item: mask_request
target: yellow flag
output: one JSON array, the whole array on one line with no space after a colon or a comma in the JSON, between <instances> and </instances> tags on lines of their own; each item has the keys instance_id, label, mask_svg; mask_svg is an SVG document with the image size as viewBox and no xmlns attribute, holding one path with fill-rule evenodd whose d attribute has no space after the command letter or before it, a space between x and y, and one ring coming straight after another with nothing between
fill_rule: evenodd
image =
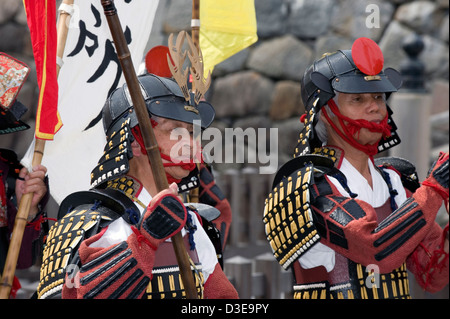
<instances>
[{"instance_id":1,"label":"yellow flag","mask_svg":"<svg viewBox=\"0 0 450 319\"><path fill-rule=\"evenodd\" d=\"M249 46L258 40L257 33L257 27L254 3L254 0L200 0L200 19L201 23L200 32L200 46L204 60L204 71L206 76L209 69L212 73L214 66Z\"/></svg>"}]
</instances>

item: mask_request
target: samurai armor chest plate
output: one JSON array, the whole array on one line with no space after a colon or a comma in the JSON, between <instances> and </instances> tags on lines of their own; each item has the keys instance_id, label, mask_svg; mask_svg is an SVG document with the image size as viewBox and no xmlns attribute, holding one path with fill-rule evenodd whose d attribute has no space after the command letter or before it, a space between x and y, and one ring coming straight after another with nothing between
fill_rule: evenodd
<instances>
[{"instance_id":1,"label":"samurai armor chest plate","mask_svg":"<svg viewBox=\"0 0 450 319\"><path fill-rule=\"evenodd\" d=\"M153 277L148 286L143 298L152 299L179 299L186 298L186 294L184 288L176 258L171 242L165 242L159 246L155 258L155 264L152 273ZM203 298L203 293L204 277L202 272L202 268L195 250L187 250L189 257L192 271L199 298ZM189 247L188 236L183 237L186 247Z\"/></svg>"},{"instance_id":2,"label":"samurai armor chest plate","mask_svg":"<svg viewBox=\"0 0 450 319\"><path fill-rule=\"evenodd\" d=\"M368 267L353 262L349 262L348 266L349 276L349 281L340 283L331 283L327 280L304 284L298 284L294 285L294 299L411 299L407 269L405 264L398 268L387 274L378 274ZM315 270L309 270L312 272Z\"/></svg>"},{"instance_id":3,"label":"samurai armor chest plate","mask_svg":"<svg viewBox=\"0 0 450 319\"><path fill-rule=\"evenodd\" d=\"M379 274L377 265L367 265L366 267L347 258L336 252L334 254L334 265L332 270L327 272L323 266L307 269L302 268L298 261L294 266L294 272L296 283L294 286L294 299L410 299L408 273L405 263L390 273L384 274ZM385 204L375 209L380 220L385 219L391 211L389 200Z\"/></svg>"}]
</instances>

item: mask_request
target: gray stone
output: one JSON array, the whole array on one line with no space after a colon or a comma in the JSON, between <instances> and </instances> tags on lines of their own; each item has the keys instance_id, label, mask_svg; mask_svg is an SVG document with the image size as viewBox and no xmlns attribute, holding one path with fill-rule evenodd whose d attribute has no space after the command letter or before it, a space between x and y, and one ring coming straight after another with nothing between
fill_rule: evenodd
<instances>
[{"instance_id":1,"label":"gray stone","mask_svg":"<svg viewBox=\"0 0 450 319\"><path fill-rule=\"evenodd\" d=\"M333 5L335 5L335 1L331 0L292 0L290 6L290 15L288 21L288 31L296 36L300 38L315 38L327 32L329 28L330 22L329 18L331 14Z\"/></svg>"},{"instance_id":2,"label":"gray stone","mask_svg":"<svg viewBox=\"0 0 450 319\"><path fill-rule=\"evenodd\" d=\"M440 8L449 9L450 5L449 1L447 0L436 0L438 5Z\"/></svg>"},{"instance_id":3,"label":"gray stone","mask_svg":"<svg viewBox=\"0 0 450 319\"><path fill-rule=\"evenodd\" d=\"M270 100L274 85L273 81L254 71L245 71L232 74L216 80L214 84L214 88L211 100L212 105L214 105L216 112L216 117L219 119L223 117L240 117L250 115L267 113L270 106Z\"/></svg>"},{"instance_id":4,"label":"gray stone","mask_svg":"<svg viewBox=\"0 0 450 319\"><path fill-rule=\"evenodd\" d=\"M10 20L16 15L19 10L23 6L21 1L13 0L1 0L0 3L0 25L5 23Z\"/></svg>"},{"instance_id":5,"label":"gray stone","mask_svg":"<svg viewBox=\"0 0 450 319\"><path fill-rule=\"evenodd\" d=\"M424 48L418 58L425 64L425 73L428 77L437 78L448 79L449 65L449 50L448 46L445 42L425 34L422 38L424 42ZM402 47L404 39L413 34L412 30L407 28L396 22L392 22L385 35L380 43L380 48L382 49L385 60L384 67L393 67L399 70L400 65L407 57L405 52Z\"/></svg>"},{"instance_id":6,"label":"gray stone","mask_svg":"<svg viewBox=\"0 0 450 319\"><path fill-rule=\"evenodd\" d=\"M351 49L353 42L353 40L347 37L336 35L328 35L320 37L316 40L315 49L315 59L319 58L325 53L330 53L334 52L338 50L344 50Z\"/></svg>"},{"instance_id":7,"label":"gray stone","mask_svg":"<svg viewBox=\"0 0 450 319\"><path fill-rule=\"evenodd\" d=\"M440 30L440 32L439 37L444 41L449 42L449 15L447 14L443 20Z\"/></svg>"},{"instance_id":8,"label":"gray stone","mask_svg":"<svg viewBox=\"0 0 450 319\"><path fill-rule=\"evenodd\" d=\"M22 4L20 7L19 5L19 9L14 18L14 21L19 24L23 25L27 25L27 21L25 9ZM58 8L58 3L57 6Z\"/></svg>"},{"instance_id":9,"label":"gray stone","mask_svg":"<svg viewBox=\"0 0 450 319\"><path fill-rule=\"evenodd\" d=\"M280 38L277 38L263 42L252 51L247 62L247 67L255 70L270 77L280 79L284 78L286 79L300 81L306 68L311 64L313 56L311 48L298 39L291 35L287 35Z\"/></svg>"},{"instance_id":10,"label":"gray stone","mask_svg":"<svg viewBox=\"0 0 450 319\"><path fill-rule=\"evenodd\" d=\"M387 0L390 2L396 5L399 5L404 3L407 2L412 1L410 0ZM445 1L447 0L443 0Z\"/></svg>"},{"instance_id":11,"label":"gray stone","mask_svg":"<svg viewBox=\"0 0 450 319\"><path fill-rule=\"evenodd\" d=\"M420 31L420 33L429 32L435 28L437 23L436 18L436 13L437 3L430 1L412 1L414 2L407 3L400 6L396 12L395 19L418 32Z\"/></svg>"},{"instance_id":12,"label":"gray stone","mask_svg":"<svg viewBox=\"0 0 450 319\"><path fill-rule=\"evenodd\" d=\"M331 21L331 29L336 33L351 38L355 39L359 37L367 37L372 39L378 42L384 31L391 21L394 10L394 5L383 0L360 0L356 1L352 0L338 0L339 4L334 6Z\"/></svg>"},{"instance_id":13,"label":"gray stone","mask_svg":"<svg viewBox=\"0 0 450 319\"><path fill-rule=\"evenodd\" d=\"M215 66L215 67L213 71L213 76L216 77L220 77L230 73L237 72L241 70L245 67L245 64L249 55L249 50L251 50L247 48L247 49L242 50Z\"/></svg>"},{"instance_id":14,"label":"gray stone","mask_svg":"<svg viewBox=\"0 0 450 319\"><path fill-rule=\"evenodd\" d=\"M406 54L402 47L404 39L413 34L413 31L396 21L393 21L386 30L379 44L384 56L384 67L392 67L398 70L401 62L406 58Z\"/></svg>"},{"instance_id":15,"label":"gray stone","mask_svg":"<svg viewBox=\"0 0 450 319\"><path fill-rule=\"evenodd\" d=\"M238 119L234 122L233 127L238 128L243 128L241 129L245 130L248 128L256 129L260 128L264 128L267 129L271 127L272 123L270 119L266 116L262 115L258 115L256 116L252 116L239 119Z\"/></svg>"},{"instance_id":16,"label":"gray stone","mask_svg":"<svg viewBox=\"0 0 450 319\"><path fill-rule=\"evenodd\" d=\"M304 113L305 109L301 97L301 87L298 82L290 81L278 81L275 87L272 98L272 103L270 108L269 115L272 120L283 120L291 117L295 115L299 115Z\"/></svg>"},{"instance_id":17,"label":"gray stone","mask_svg":"<svg viewBox=\"0 0 450 319\"><path fill-rule=\"evenodd\" d=\"M272 126L278 128L278 139L279 143L278 147L280 153L288 157L292 158L296 146L298 142L299 134L303 128L303 124L300 122L298 117L294 117L296 118L291 118L286 120L274 122Z\"/></svg>"},{"instance_id":18,"label":"gray stone","mask_svg":"<svg viewBox=\"0 0 450 319\"><path fill-rule=\"evenodd\" d=\"M264 1L255 1L255 8L257 19L257 29L258 37L263 38L267 38L272 37L279 36L285 33L287 28L288 8L288 4L289 0L266 0Z\"/></svg>"},{"instance_id":19,"label":"gray stone","mask_svg":"<svg viewBox=\"0 0 450 319\"><path fill-rule=\"evenodd\" d=\"M419 57L425 64L425 71L427 75L436 78L448 79L449 75L449 49L448 44L436 38L432 37L428 35L424 35L423 38L425 46L424 50Z\"/></svg>"},{"instance_id":20,"label":"gray stone","mask_svg":"<svg viewBox=\"0 0 450 319\"><path fill-rule=\"evenodd\" d=\"M161 5L167 5L166 16L163 22L163 31L167 34L176 33L182 30L190 30L191 19L192 15L192 2L188 1L170 1L168 5L166 1L163 1L158 4Z\"/></svg>"}]
</instances>

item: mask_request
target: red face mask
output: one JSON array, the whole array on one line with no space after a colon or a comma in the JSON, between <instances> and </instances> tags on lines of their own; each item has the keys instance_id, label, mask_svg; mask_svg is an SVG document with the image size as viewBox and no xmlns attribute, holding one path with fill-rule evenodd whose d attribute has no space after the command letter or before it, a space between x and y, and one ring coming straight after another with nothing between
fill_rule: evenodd
<instances>
[{"instance_id":1,"label":"red face mask","mask_svg":"<svg viewBox=\"0 0 450 319\"><path fill-rule=\"evenodd\" d=\"M169 167L178 166L188 171L192 171L196 168L196 164L195 160L187 161L181 161L177 163L174 163L169 155L162 153L160 148L161 158L169 162L163 163L163 167ZM139 126L136 126L131 129L132 133L135 138L141 149L142 154L147 154L144 144L140 128ZM176 179L167 173L166 174L169 184L173 182L178 183L182 180L180 179ZM151 120L152 127L154 127L158 124L155 120ZM202 156L200 151L200 161L203 161Z\"/></svg>"},{"instance_id":2,"label":"red face mask","mask_svg":"<svg viewBox=\"0 0 450 319\"><path fill-rule=\"evenodd\" d=\"M376 143L363 145L355 140L354 135L359 133L362 128L365 128L372 132L381 133L386 137L391 136L391 127L387 124L388 118L387 114L380 124L379 124L362 119L356 120L351 119L341 114L336 104L333 99L329 99L328 105L333 113L336 115L341 125L343 131L340 130L334 122L332 122L325 108L322 108L324 115L330 124L340 137L342 137L346 142L370 156L373 156L378 153L378 140Z\"/></svg>"}]
</instances>

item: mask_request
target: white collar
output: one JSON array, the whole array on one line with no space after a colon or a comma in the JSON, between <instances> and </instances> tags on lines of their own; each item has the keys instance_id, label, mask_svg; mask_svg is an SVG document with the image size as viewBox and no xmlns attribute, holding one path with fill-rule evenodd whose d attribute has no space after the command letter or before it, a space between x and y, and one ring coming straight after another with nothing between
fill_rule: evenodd
<instances>
[{"instance_id":1,"label":"white collar","mask_svg":"<svg viewBox=\"0 0 450 319\"><path fill-rule=\"evenodd\" d=\"M357 198L365 201L374 207L378 207L383 205L389 197L389 190L387 185L380 173L375 167L371 159L368 159L369 170L372 177L372 188L367 181L357 169L344 157L340 169L345 175L347 179L347 184L352 192L358 194Z\"/></svg>"}]
</instances>

